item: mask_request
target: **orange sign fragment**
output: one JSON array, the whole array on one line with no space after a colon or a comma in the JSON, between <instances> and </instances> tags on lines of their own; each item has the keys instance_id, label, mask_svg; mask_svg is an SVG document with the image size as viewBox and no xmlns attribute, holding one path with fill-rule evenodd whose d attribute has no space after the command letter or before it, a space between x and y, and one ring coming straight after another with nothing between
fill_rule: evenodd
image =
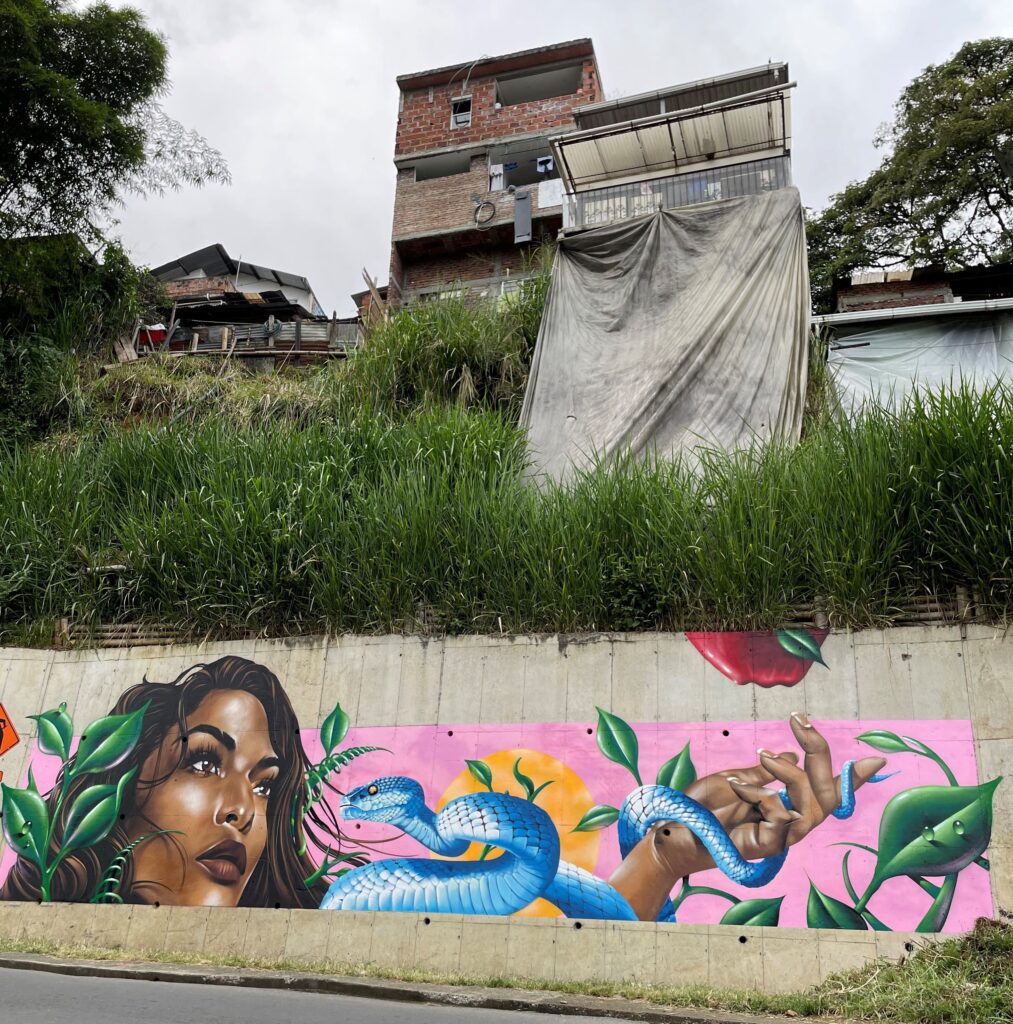
<instances>
[{"instance_id":1,"label":"orange sign fragment","mask_svg":"<svg viewBox=\"0 0 1013 1024\"><path fill-rule=\"evenodd\" d=\"M2 756L12 748L19 743L19 737L15 729L10 717L1 703L0 706L0 756Z\"/></svg>"}]
</instances>

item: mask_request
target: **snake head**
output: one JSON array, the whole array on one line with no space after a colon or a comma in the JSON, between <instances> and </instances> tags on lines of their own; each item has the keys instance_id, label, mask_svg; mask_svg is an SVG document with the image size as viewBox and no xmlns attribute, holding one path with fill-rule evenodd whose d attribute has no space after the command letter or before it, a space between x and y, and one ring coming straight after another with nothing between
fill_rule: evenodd
<instances>
[{"instance_id":1,"label":"snake head","mask_svg":"<svg viewBox=\"0 0 1013 1024\"><path fill-rule=\"evenodd\" d=\"M343 818L392 823L406 817L414 817L424 804L424 792L420 784L412 779L400 776L389 776L376 779L369 783L351 790L342 801L340 806Z\"/></svg>"}]
</instances>

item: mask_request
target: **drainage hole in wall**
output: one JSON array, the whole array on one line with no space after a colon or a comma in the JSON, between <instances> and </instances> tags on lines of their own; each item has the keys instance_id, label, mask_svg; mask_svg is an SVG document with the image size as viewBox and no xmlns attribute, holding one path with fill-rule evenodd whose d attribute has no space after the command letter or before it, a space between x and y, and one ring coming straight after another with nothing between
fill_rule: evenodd
<instances>
[{"instance_id":1,"label":"drainage hole in wall","mask_svg":"<svg viewBox=\"0 0 1013 1024\"><path fill-rule=\"evenodd\" d=\"M182 736L180 742L184 745L188 743L188 738L186 735Z\"/></svg>"},{"instance_id":2,"label":"drainage hole in wall","mask_svg":"<svg viewBox=\"0 0 1013 1024\"><path fill-rule=\"evenodd\" d=\"M361 824L360 823L356 823L356 829L360 829L361 828Z\"/></svg>"},{"instance_id":3,"label":"drainage hole in wall","mask_svg":"<svg viewBox=\"0 0 1013 1024\"><path fill-rule=\"evenodd\" d=\"M120 813L119 818L122 822L126 818L125 813Z\"/></svg>"},{"instance_id":4,"label":"drainage hole in wall","mask_svg":"<svg viewBox=\"0 0 1013 1024\"><path fill-rule=\"evenodd\" d=\"M914 952L915 947L913 942L905 942L904 947L905 951L910 953Z\"/></svg>"},{"instance_id":5,"label":"drainage hole in wall","mask_svg":"<svg viewBox=\"0 0 1013 1024\"><path fill-rule=\"evenodd\" d=\"M582 924L579 920L574 923L574 928L578 930L582 928Z\"/></svg>"},{"instance_id":6,"label":"drainage hole in wall","mask_svg":"<svg viewBox=\"0 0 1013 1024\"><path fill-rule=\"evenodd\" d=\"M722 735L727 738L730 734L728 729L722 731Z\"/></svg>"},{"instance_id":7,"label":"drainage hole in wall","mask_svg":"<svg viewBox=\"0 0 1013 1024\"><path fill-rule=\"evenodd\" d=\"M586 731L588 735L592 735L593 733L593 729L589 727Z\"/></svg>"},{"instance_id":8,"label":"drainage hole in wall","mask_svg":"<svg viewBox=\"0 0 1013 1024\"><path fill-rule=\"evenodd\" d=\"M276 909L281 909L281 905L280 902L276 902L274 905L275 910Z\"/></svg>"},{"instance_id":9,"label":"drainage hole in wall","mask_svg":"<svg viewBox=\"0 0 1013 1024\"><path fill-rule=\"evenodd\" d=\"M664 828L666 829L663 829L663 835L666 836L670 836L672 831L668 828Z\"/></svg>"},{"instance_id":10,"label":"drainage hole in wall","mask_svg":"<svg viewBox=\"0 0 1013 1024\"><path fill-rule=\"evenodd\" d=\"M747 943L748 939L746 936L739 936L738 940L740 944L744 944Z\"/></svg>"},{"instance_id":11,"label":"drainage hole in wall","mask_svg":"<svg viewBox=\"0 0 1013 1024\"><path fill-rule=\"evenodd\" d=\"M156 900L152 905L155 909L159 908L160 907L160 903Z\"/></svg>"},{"instance_id":12,"label":"drainage hole in wall","mask_svg":"<svg viewBox=\"0 0 1013 1024\"><path fill-rule=\"evenodd\" d=\"M431 923L431 919L429 917L425 917L423 920L424 925L428 925Z\"/></svg>"},{"instance_id":13,"label":"drainage hole in wall","mask_svg":"<svg viewBox=\"0 0 1013 1024\"><path fill-rule=\"evenodd\" d=\"M447 735L449 736L447 737L452 737L454 735L453 730L448 730Z\"/></svg>"}]
</instances>

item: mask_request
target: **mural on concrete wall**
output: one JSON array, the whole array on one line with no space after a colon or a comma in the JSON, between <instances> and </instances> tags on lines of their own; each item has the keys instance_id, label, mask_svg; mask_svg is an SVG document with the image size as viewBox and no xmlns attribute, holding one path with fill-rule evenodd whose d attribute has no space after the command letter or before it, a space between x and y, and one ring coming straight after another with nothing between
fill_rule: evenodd
<instances>
[{"instance_id":1,"label":"mural on concrete wall","mask_svg":"<svg viewBox=\"0 0 1013 1024\"><path fill-rule=\"evenodd\" d=\"M741 685L752 683L765 688L779 685L793 686L804 678L814 663L827 667L821 652L822 645L830 631L825 628L792 627L766 631L712 632L686 632L686 637L711 664L731 680Z\"/></svg>"},{"instance_id":2,"label":"mural on concrete wall","mask_svg":"<svg viewBox=\"0 0 1013 1024\"><path fill-rule=\"evenodd\" d=\"M36 715L38 752L21 787L3 786L3 827L8 846L0 871L4 899L420 911L877 929L960 930L991 910L986 857L996 779L978 785L969 721L815 722L797 712L786 721L634 724L600 707L585 724L470 725L354 728L339 703L318 730L301 729L280 681L265 666L230 656L189 670L172 683L141 682L125 692L108 715L78 730L64 705Z\"/></svg>"}]
</instances>

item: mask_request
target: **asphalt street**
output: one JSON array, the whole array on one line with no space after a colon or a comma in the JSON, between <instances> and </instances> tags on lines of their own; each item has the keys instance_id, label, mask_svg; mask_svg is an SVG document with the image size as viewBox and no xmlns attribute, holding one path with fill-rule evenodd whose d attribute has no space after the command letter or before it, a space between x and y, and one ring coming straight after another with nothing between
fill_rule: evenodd
<instances>
[{"instance_id":1,"label":"asphalt street","mask_svg":"<svg viewBox=\"0 0 1013 1024\"><path fill-rule=\"evenodd\" d=\"M2 1019L17 1024L206 1024L356 1024L551 1024L553 1018L546 1014L422 1005L331 995L218 986L111 979L80 978L33 971L0 970L0 1003L3 1007ZM567 1016L566 1024L600 1024L600 1019Z\"/></svg>"}]
</instances>

